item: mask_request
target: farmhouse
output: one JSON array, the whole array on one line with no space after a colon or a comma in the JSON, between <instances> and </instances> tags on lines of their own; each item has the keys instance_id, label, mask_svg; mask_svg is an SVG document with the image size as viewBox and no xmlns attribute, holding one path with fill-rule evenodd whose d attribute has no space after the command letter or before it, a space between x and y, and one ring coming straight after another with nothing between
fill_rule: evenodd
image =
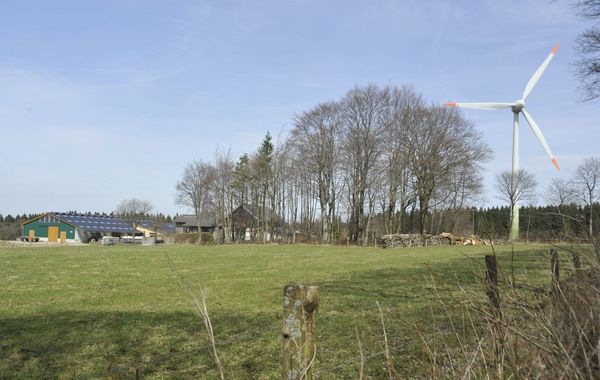
<instances>
[{"instance_id":1,"label":"farmhouse","mask_svg":"<svg viewBox=\"0 0 600 380\"><path fill-rule=\"evenodd\" d=\"M270 240L272 236L275 240L281 237L281 229L275 227L281 224L282 220L272 213L271 209L267 207L262 208L255 205L241 205L231 213L231 221L233 226L234 240L245 241L261 240L260 234L261 230L260 220L264 221L267 228L264 232L264 240ZM273 231L273 236L270 235Z\"/></svg>"},{"instance_id":2,"label":"farmhouse","mask_svg":"<svg viewBox=\"0 0 600 380\"><path fill-rule=\"evenodd\" d=\"M177 216L174 220L176 233L198 233L199 227L195 215L183 215ZM215 217L211 215L202 215L200 218L200 232L214 232L217 226Z\"/></svg>"},{"instance_id":3,"label":"farmhouse","mask_svg":"<svg viewBox=\"0 0 600 380\"><path fill-rule=\"evenodd\" d=\"M254 205L243 205L238 207L232 212L230 216L233 229L233 239L239 241L246 241L261 240L261 225L259 221L264 220L268 231L264 231L264 240L281 237L281 228L276 228L283 222L280 218L273 214L270 208L266 207L264 209ZM195 215L187 215L176 216L174 220L176 234L198 233L198 231L211 233L220 228L214 215L202 215L198 225ZM274 223L273 227L269 226Z\"/></svg>"},{"instance_id":4,"label":"farmhouse","mask_svg":"<svg viewBox=\"0 0 600 380\"><path fill-rule=\"evenodd\" d=\"M126 220L110 216L88 215L71 213L49 212L23 223L22 228L22 236L35 237L41 241L54 242L76 242L87 243L93 239L98 240L103 236L115 236L119 237L123 235L142 234L146 235L146 229L149 237L151 232L157 233L159 228L153 222L147 221L141 221L137 231L134 230L131 222ZM174 232L175 228L173 224L160 225L161 232L166 232L170 233Z\"/></svg>"}]
</instances>

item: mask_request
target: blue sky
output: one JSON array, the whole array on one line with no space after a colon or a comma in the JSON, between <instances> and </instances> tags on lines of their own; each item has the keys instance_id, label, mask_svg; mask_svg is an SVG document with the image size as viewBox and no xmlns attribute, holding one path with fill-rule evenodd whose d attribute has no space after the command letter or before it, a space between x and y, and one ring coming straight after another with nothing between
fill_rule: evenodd
<instances>
[{"instance_id":1,"label":"blue sky","mask_svg":"<svg viewBox=\"0 0 600 380\"><path fill-rule=\"evenodd\" d=\"M568 178L583 156L598 155L600 108L598 103L583 103L573 71L575 37L586 27L567 1L308 1L24 1L3 1L0 25L0 214L72 210L112 211L122 199L134 197L151 200L157 212L172 213L185 211L174 204L174 187L187 161L213 158L216 149L230 149L237 155L255 150L267 130L277 137L290 129L292 116L322 101L338 99L355 84L411 84L431 102L462 101L513 101L519 98L528 79L557 41L562 46L531 96L526 107L540 125L563 170L557 174L526 124L522 125L521 166L538 176L542 188L554 177ZM492 189L494 173L511 168L511 112L466 110L464 114L474 122L494 151L494 158L485 168L486 193L481 205L499 204Z\"/></svg>"}]
</instances>

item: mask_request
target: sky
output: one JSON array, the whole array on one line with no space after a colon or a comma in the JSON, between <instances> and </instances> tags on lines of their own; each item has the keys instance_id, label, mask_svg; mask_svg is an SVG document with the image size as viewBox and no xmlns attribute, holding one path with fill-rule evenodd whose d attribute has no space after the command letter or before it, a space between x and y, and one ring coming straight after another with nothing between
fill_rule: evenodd
<instances>
[{"instance_id":1,"label":"sky","mask_svg":"<svg viewBox=\"0 0 600 380\"><path fill-rule=\"evenodd\" d=\"M542 129L562 168L560 173L555 170L528 126L523 121L521 131L521 166L538 177L540 194L552 178L569 178L583 157L600 155L600 102L583 102L574 73L576 37L590 24L578 18L569 1L351 1L303 0L277 1L157 1L145 0L51 1L3 0L0 21L0 214L15 214L73 210L111 212L121 200L134 197L151 201L156 212L172 214L187 212L174 202L175 186L186 164L194 160L211 160L218 149L238 155L256 150L268 130L277 140L293 127L292 117L323 101L337 100L355 85L412 85L429 101L438 105L448 101L489 101L510 102L520 98L526 82L558 41L562 47L529 98L526 107ZM485 191L479 206L500 205L493 188L494 174L511 167L512 117L510 110L494 111L464 110L495 154L484 168Z\"/></svg>"}]
</instances>

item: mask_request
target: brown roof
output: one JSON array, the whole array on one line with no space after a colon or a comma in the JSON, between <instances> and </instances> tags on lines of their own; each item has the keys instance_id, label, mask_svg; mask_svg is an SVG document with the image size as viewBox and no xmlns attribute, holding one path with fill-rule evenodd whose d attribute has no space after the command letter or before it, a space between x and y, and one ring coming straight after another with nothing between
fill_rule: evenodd
<instances>
[{"instance_id":1,"label":"brown roof","mask_svg":"<svg viewBox=\"0 0 600 380\"><path fill-rule=\"evenodd\" d=\"M190 227L199 227L195 215L182 215L178 216L173 220L177 227L183 226ZM216 218L212 215L200 215L200 223L201 227L212 227L216 226Z\"/></svg>"}]
</instances>

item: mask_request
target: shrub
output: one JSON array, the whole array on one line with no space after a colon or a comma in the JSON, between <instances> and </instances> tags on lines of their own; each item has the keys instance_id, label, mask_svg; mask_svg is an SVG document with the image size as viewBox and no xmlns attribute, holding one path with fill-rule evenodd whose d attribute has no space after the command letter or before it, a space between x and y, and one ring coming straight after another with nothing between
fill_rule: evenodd
<instances>
[{"instance_id":1,"label":"shrub","mask_svg":"<svg viewBox=\"0 0 600 380\"><path fill-rule=\"evenodd\" d=\"M197 244L200 236L198 233L191 233L187 234L176 234L174 238L174 244ZM202 232L202 244L214 244L213 234L209 232Z\"/></svg>"}]
</instances>

